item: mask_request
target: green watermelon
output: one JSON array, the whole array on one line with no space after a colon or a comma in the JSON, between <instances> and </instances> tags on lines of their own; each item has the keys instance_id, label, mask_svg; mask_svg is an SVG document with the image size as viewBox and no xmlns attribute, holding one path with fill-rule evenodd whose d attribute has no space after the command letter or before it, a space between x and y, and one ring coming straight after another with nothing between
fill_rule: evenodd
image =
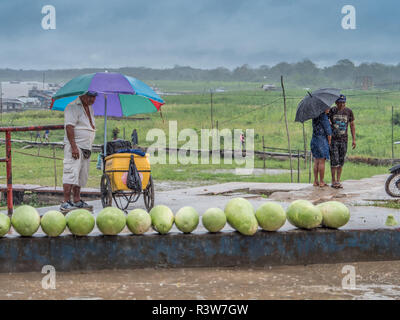
<instances>
[{"instance_id":1,"label":"green watermelon","mask_svg":"<svg viewBox=\"0 0 400 320\"><path fill-rule=\"evenodd\" d=\"M280 204L273 202L267 202L262 205L256 210L256 217L259 224L262 229L269 231L275 231L281 228L285 224L286 220L286 214L284 210Z\"/></svg>"},{"instance_id":2,"label":"green watermelon","mask_svg":"<svg viewBox=\"0 0 400 320\"><path fill-rule=\"evenodd\" d=\"M12 215L11 221L12 225L17 233L18 233L22 236L32 236L38 229L40 225L40 218L39 214L35 208L31 206L27 205L21 205L16 209Z\"/></svg>"},{"instance_id":3,"label":"green watermelon","mask_svg":"<svg viewBox=\"0 0 400 320\"><path fill-rule=\"evenodd\" d=\"M210 232L218 232L223 229L225 225L227 220L224 211L218 208L209 208L202 216L202 223L205 228Z\"/></svg>"},{"instance_id":4,"label":"green watermelon","mask_svg":"<svg viewBox=\"0 0 400 320\"><path fill-rule=\"evenodd\" d=\"M11 222L9 217L6 214L0 213L0 237L2 237L6 235L9 231L11 226Z\"/></svg>"},{"instance_id":5,"label":"green watermelon","mask_svg":"<svg viewBox=\"0 0 400 320\"><path fill-rule=\"evenodd\" d=\"M121 232L124 228L126 224L126 218L124 212L118 208L112 207L107 207L102 209L97 216L96 220L96 224L99 230L105 235L116 235Z\"/></svg>"},{"instance_id":6,"label":"green watermelon","mask_svg":"<svg viewBox=\"0 0 400 320\"><path fill-rule=\"evenodd\" d=\"M323 217L322 224L323 225L330 228L338 228L344 226L349 221L350 217L350 212L348 208L342 203L337 201L328 201L317 205L321 212Z\"/></svg>"},{"instance_id":7,"label":"green watermelon","mask_svg":"<svg viewBox=\"0 0 400 320\"><path fill-rule=\"evenodd\" d=\"M127 225L129 230L134 234L143 234L149 230L151 226L151 217L149 213L142 209L135 209L131 211L130 211L127 216Z\"/></svg>"},{"instance_id":8,"label":"green watermelon","mask_svg":"<svg viewBox=\"0 0 400 320\"><path fill-rule=\"evenodd\" d=\"M43 215L41 219L41 227L42 229L48 236L53 237L59 236L62 232L63 233L66 227L66 219L64 215L60 212L55 210L50 210Z\"/></svg>"},{"instance_id":9,"label":"green watermelon","mask_svg":"<svg viewBox=\"0 0 400 320\"><path fill-rule=\"evenodd\" d=\"M322 215L321 211L308 200L296 200L290 204L287 210L287 218L290 223L298 228L309 229L315 228L321 225L322 221Z\"/></svg>"},{"instance_id":10,"label":"green watermelon","mask_svg":"<svg viewBox=\"0 0 400 320\"><path fill-rule=\"evenodd\" d=\"M165 234L169 232L171 229L173 225L174 221L174 217L173 213L170 208L164 205L157 205L151 209L150 214L152 222L152 225L155 230L161 234Z\"/></svg>"},{"instance_id":11,"label":"green watermelon","mask_svg":"<svg viewBox=\"0 0 400 320\"><path fill-rule=\"evenodd\" d=\"M243 198L234 198L229 201L225 207L224 211L226 215L228 223L237 231L244 235L254 235L258 228L258 224L253 207L249 201Z\"/></svg>"},{"instance_id":12,"label":"green watermelon","mask_svg":"<svg viewBox=\"0 0 400 320\"><path fill-rule=\"evenodd\" d=\"M71 233L78 236L85 236L89 234L94 228L95 224L95 219L89 211L85 209L76 209L69 212L66 217L68 227Z\"/></svg>"},{"instance_id":13,"label":"green watermelon","mask_svg":"<svg viewBox=\"0 0 400 320\"><path fill-rule=\"evenodd\" d=\"M178 229L181 231L185 233L190 233L195 230L199 223L199 215L196 210L192 207L188 206L186 206L178 210L178 211L175 216L175 223Z\"/></svg>"}]
</instances>

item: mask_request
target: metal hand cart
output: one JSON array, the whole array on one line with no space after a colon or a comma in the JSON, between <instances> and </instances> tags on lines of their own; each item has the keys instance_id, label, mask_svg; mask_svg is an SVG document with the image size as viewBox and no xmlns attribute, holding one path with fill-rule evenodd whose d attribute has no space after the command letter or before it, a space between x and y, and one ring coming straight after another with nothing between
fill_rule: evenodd
<instances>
[{"instance_id":1,"label":"metal hand cart","mask_svg":"<svg viewBox=\"0 0 400 320\"><path fill-rule=\"evenodd\" d=\"M142 156L132 153L115 153L104 158L103 173L100 184L101 198L103 208L112 206L112 199L118 208L126 212L129 206L130 205L138 201L138 200L142 194L146 209L149 211L154 207L154 186L151 174L149 155ZM131 155L133 155L137 169L141 178L142 186L142 192L136 192L127 187L127 179Z\"/></svg>"}]
</instances>

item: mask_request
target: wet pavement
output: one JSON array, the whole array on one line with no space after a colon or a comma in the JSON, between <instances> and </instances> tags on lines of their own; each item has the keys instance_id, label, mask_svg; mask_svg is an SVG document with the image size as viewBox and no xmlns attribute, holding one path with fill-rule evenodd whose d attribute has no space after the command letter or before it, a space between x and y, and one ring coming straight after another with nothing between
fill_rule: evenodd
<instances>
[{"instance_id":1,"label":"wet pavement","mask_svg":"<svg viewBox=\"0 0 400 320\"><path fill-rule=\"evenodd\" d=\"M55 278L55 289L42 289L42 280L45 274L33 273L0 274L0 299L126 299L130 300L137 299L145 300L156 299L221 299L225 300L246 299L400 299L400 261L388 262L361 262L349 264L355 268L355 286L351 288L351 282L342 279L350 274L346 270L348 264L327 264L319 265L268 267L261 269L207 268L175 269L149 269L56 273ZM341 286L344 281L345 287Z\"/></svg>"},{"instance_id":2,"label":"wet pavement","mask_svg":"<svg viewBox=\"0 0 400 320\"><path fill-rule=\"evenodd\" d=\"M384 187L388 175L384 174L358 180L347 180L342 183L344 189L338 189L327 187L322 188L304 184L304 188L300 190L285 192L276 192L270 195L270 199L279 201L290 202L299 199L308 199L314 203L318 203L326 201L335 200L343 202L352 205L367 205L374 201L393 200L393 198L386 194Z\"/></svg>"}]
</instances>

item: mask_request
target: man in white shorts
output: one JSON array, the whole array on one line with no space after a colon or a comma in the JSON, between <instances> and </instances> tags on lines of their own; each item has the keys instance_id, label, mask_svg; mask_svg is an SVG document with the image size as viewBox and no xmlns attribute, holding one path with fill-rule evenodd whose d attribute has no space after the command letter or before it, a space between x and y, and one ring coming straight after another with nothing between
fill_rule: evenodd
<instances>
[{"instance_id":1,"label":"man in white shorts","mask_svg":"<svg viewBox=\"0 0 400 320\"><path fill-rule=\"evenodd\" d=\"M91 210L94 209L83 201L80 196L80 191L87 183L89 172L91 151L96 129L95 126L94 114L92 106L98 93L89 91L70 103L65 109L64 116L65 133L64 140L63 182L64 200L60 207L60 211L64 213L81 208ZM73 201L71 201L71 192L73 196Z\"/></svg>"}]
</instances>

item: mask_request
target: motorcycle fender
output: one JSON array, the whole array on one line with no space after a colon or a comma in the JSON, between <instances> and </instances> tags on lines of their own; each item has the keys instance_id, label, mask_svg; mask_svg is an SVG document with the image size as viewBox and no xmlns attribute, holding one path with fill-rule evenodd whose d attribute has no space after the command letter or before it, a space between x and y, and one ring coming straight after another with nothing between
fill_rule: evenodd
<instances>
[{"instance_id":1,"label":"motorcycle fender","mask_svg":"<svg viewBox=\"0 0 400 320\"><path fill-rule=\"evenodd\" d=\"M400 164L394 166L390 169L390 173L392 173L396 171L400 171Z\"/></svg>"}]
</instances>

